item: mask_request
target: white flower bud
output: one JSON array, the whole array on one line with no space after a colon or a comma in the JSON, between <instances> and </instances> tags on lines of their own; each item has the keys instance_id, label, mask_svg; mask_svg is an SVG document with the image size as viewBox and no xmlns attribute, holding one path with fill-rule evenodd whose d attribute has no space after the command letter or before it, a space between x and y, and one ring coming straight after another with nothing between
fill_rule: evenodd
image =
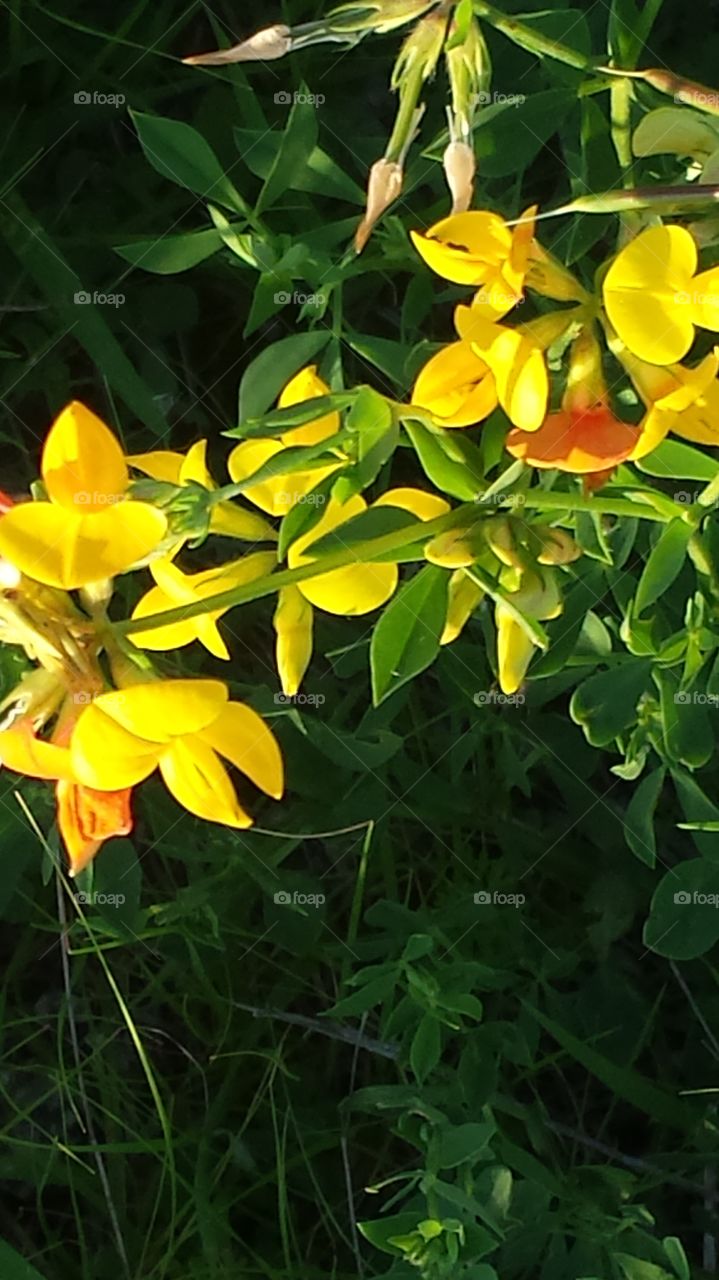
<instances>
[{"instance_id":1,"label":"white flower bud","mask_svg":"<svg viewBox=\"0 0 719 1280\"><path fill-rule=\"evenodd\" d=\"M292 44L291 30L285 25L279 24L260 31L246 40L228 49L188 57L182 60L187 65L221 65L238 62L277 60L284 56L290 51Z\"/></svg>"}]
</instances>

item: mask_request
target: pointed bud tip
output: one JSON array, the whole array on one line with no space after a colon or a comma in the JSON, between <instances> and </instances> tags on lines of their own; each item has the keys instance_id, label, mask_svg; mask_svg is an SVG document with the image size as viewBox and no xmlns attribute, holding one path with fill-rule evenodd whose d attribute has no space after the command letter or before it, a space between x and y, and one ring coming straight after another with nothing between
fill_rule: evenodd
<instances>
[{"instance_id":1,"label":"pointed bud tip","mask_svg":"<svg viewBox=\"0 0 719 1280\"><path fill-rule=\"evenodd\" d=\"M366 213L357 230L355 237L355 249L357 254L361 253L368 241L375 225L385 210L401 195L403 184L403 168L399 163L383 158L373 165L369 173Z\"/></svg>"},{"instance_id":2,"label":"pointed bud tip","mask_svg":"<svg viewBox=\"0 0 719 1280\"><path fill-rule=\"evenodd\" d=\"M443 155L443 165L448 186L453 199L452 214L465 213L469 208L472 201L476 171L476 159L472 147L464 141L454 141L449 143Z\"/></svg>"},{"instance_id":3,"label":"pointed bud tip","mask_svg":"<svg viewBox=\"0 0 719 1280\"><path fill-rule=\"evenodd\" d=\"M187 57L181 60L186 65L224 65L237 62L254 61L267 61L279 59L289 53L292 45L291 29L285 25L279 24L260 31L242 42L227 49Z\"/></svg>"}]
</instances>

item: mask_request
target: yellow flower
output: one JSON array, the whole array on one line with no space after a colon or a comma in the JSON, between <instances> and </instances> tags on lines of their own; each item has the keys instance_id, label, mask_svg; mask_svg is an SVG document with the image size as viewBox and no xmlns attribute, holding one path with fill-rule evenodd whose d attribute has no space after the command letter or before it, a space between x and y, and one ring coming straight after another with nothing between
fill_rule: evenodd
<instances>
[{"instance_id":1,"label":"yellow flower","mask_svg":"<svg viewBox=\"0 0 719 1280\"><path fill-rule=\"evenodd\" d=\"M647 229L630 242L617 256L608 270L603 287L604 303L611 325L627 348L642 360L655 365L666 365L680 360L689 350L695 337L695 326L719 332L719 267L695 275L698 259L697 247L689 231L679 226L662 226Z\"/></svg>"},{"instance_id":2,"label":"yellow flower","mask_svg":"<svg viewBox=\"0 0 719 1280\"><path fill-rule=\"evenodd\" d=\"M283 690L289 697L297 693L312 653L313 606L339 616L361 616L385 604L397 588L399 578L397 565L389 563L358 563L320 574L281 591L274 622L277 637L276 656ZM312 563L312 544L368 509L366 500L355 494L342 504L331 498L319 521L305 534L292 543L288 551L288 564L291 569ZM398 507L424 521L434 519L449 511L449 504L437 495L407 487L387 491L372 505Z\"/></svg>"},{"instance_id":3,"label":"yellow flower","mask_svg":"<svg viewBox=\"0 0 719 1280\"><path fill-rule=\"evenodd\" d=\"M513 329L487 319L476 307L458 306L455 315L455 324L460 337L471 345L471 349L490 370L496 386L497 399L514 425L524 431L536 431L545 417L549 390L549 382L542 346L535 340L528 327Z\"/></svg>"},{"instance_id":4,"label":"yellow flower","mask_svg":"<svg viewBox=\"0 0 719 1280\"><path fill-rule=\"evenodd\" d=\"M518 225L512 230L499 215L483 211L473 211L455 214L438 222L425 233L410 232L415 247L429 267L442 277L455 283L482 287L477 301L498 316L506 314L521 298L534 230L534 208L527 211Z\"/></svg>"},{"instance_id":5,"label":"yellow flower","mask_svg":"<svg viewBox=\"0 0 719 1280\"><path fill-rule=\"evenodd\" d=\"M288 430L276 439L263 438L244 441L234 448L228 459L228 471L234 483L241 483L254 474L272 458L282 454L286 448L318 444L336 434L340 425L340 417L336 411L298 427ZM328 466L282 474L264 480L246 490L244 496L251 502L270 515L282 517L322 481L341 466L339 461ZM278 408L286 408L329 394L329 387L318 377L315 366L309 366L300 371L285 387L278 400Z\"/></svg>"},{"instance_id":6,"label":"yellow flower","mask_svg":"<svg viewBox=\"0 0 719 1280\"><path fill-rule=\"evenodd\" d=\"M180 487L195 482L211 492L217 488L208 470L206 462L207 440L200 440L189 449L186 455L168 450L159 450L127 457L132 467L153 479ZM211 533L251 542L276 539L276 533L268 523L254 513L247 511L228 500L219 502L212 508L209 528Z\"/></svg>"},{"instance_id":7,"label":"yellow flower","mask_svg":"<svg viewBox=\"0 0 719 1280\"><path fill-rule=\"evenodd\" d=\"M53 424L44 445L41 468L47 500L13 506L0 520L0 554L28 577L47 585L70 590L117 575L146 558L162 541L168 524L164 515L153 506L127 498L129 479L125 457L115 436L97 416L79 402L70 402Z\"/></svg>"},{"instance_id":8,"label":"yellow flower","mask_svg":"<svg viewBox=\"0 0 719 1280\"><path fill-rule=\"evenodd\" d=\"M615 345L614 350L647 408L647 412L640 426L639 439L631 456L632 460L644 457L660 444L669 431L683 438L699 444L719 445L719 347L710 353L692 370L680 364L671 364L663 368L643 362L624 349L620 352Z\"/></svg>"},{"instance_id":9,"label":"yellow flower","mask_svg":"<svg viewBox=\"0 0 719 1280\"><path fill-rule=\"evenodd\" d=\"M485 592L461 569L457 569L450 578L447 615L444 629L440 641L443 646L454 642L460 635L469 619L482 601Z\"/></svg>"},{"instance_id":10,"label":"yellow flower","mask_svg":"<svg viewBox=\"0 0 719 1280\"><path fill-rule=\"evenodd\" d=\"M34 778L55 782L58 827L69 858L71 876L76 876L94 859L104 841L110 838L129 834L133 828L130 806L131 788L100 792L83 786L76 781L68 747L40 740L36 737L29 719L25 720L0 733L0 763L15 772Z\"/></svg>"},{"instance_id":11,"label":"yellow flower","mask_svg":"<svg viewBox=\"0 0 719 1280\"><path fill-rule=\"evenodd\" d=\"M429 411L440 425L448 428L471 426L487 418L497 405L496 381L487 364L474 350L470 342L459 341L448 345L433 355L420 371L412 392L412 404Z\"/></svg>"},{"instance_id":12,"label":"yellow flower","mask_svg":"<svg viewBox=\"0 0 719 1280\"><path fill-rule=\"evenodd\" d=\"M182 679L151 681L101 695L79 716L69 745L73 774L85 786L100 791L115 791L136 785L159 768L163 781L176 800L197 817L237 828L248 828L253 821L240 804L221 756L244 774L261 790L278 799L283 793L283 765L277 741L258 714L245 705L228 700L227 686L220 681Z\"/></svg>"},{"instance_id":13,"label":"yellow flower","mask_svg":"<svg viewBox=\"0 0 719 1280\"><path fill-rule=\"evenodd\" d=\"M156 585L145 594L136 606L132 615L133 620L139 619L184 605L188 605L270 573L277 561L274 552L258 552L214 568L190 575L184 573L168 559L158 559L149 566ZM170 650L183 647L198 639L216 658L229 659L230 655L216 624L227 610L219 610L144 632L133 633L132 641L142 648L155 651Z\"/></svg>"},{"instance_id":14,"label":"yellow flower","mask_svg":"<svg viewBox=\"0 0 719 1280\"><path fill-rule=\"evenodd\" d=\"M498 676L502 692L509 695L513 694L521 687L534 652L535 647L526 630L516 618L511 608L502 601L496 601L495 620L497 631ZM521 587L511 595L511 601L523 612L540 621L556 618L562 612L562 600L554 577L549 571L541 575L527 573L523 575Z\"/></svg>"}]
</instances>

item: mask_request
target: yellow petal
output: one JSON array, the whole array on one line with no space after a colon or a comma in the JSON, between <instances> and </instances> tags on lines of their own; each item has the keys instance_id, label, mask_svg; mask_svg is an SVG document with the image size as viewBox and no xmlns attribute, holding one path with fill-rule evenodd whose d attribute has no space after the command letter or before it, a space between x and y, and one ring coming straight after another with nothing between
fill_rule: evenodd
<instances>
[{"instance_id":1,"label":"yellow petal","mask_svg":"<svg viewBox=\"0 0 719 1280\"><path fill-rule=\"evenodd\" d=\"M317 374L315 365L301 369L285 387L278 400L278 407L282 409L330 394L330 389ZM283 444L289 446L309 446L329 438L338 432L340 425L340 415L336 411L284 433L280 438Z\"/></svg>"},{"instance_id":2,"label":"yellow petal","mask_svg":"<svg viewBox=\"0 0 719 1280\"><path fill-rule=\"evenodd\" d=\"M649 112L640 122L633 134L632 149L635 156L644 157L659 154L674 154L680 157L700 158L709 155L716 149L719 137L707 118L683 106L658 108Z\"/></svg>"},{"instance_id":3,"label":"yellow petal","mask_svg":"<svg viewBox=\"0 0 719 1280\"><path fill-rule=\"evenodd\" d=\"M132 467L155 480L176 485L180 485L180 473L184 460L183 455L177 452L161 450L146 453L128 456L127 461Z\"/></svg>"},{"instance_id":4,"label":"yellow petal","mask_svg":"<svg viewBox=\"0 0 719 1280\"><path fill-rule=\"evenodd\" d=\"M451 510L450 504L444 499L437 495L417 488L406 487L388 490L375 501L373 506L390 506L405 510L423 521L433 520L447 513Z\"/></svg>"},{"instance_id":5,"label":"yellow petal","mask_svg":"<svg viewBox=\"0 0 719 1280\"><path fill-rule=\"evenodd\" d=\"M120 444L109 428L90 409L74 400L59 415L51 428L44 445L41 470L48 495L52 501L79 515L104 511L108 505L119 500L127 488L128 471Z\"/></svg>"},{"instance_id":6,"label":"yellow petal","mask_svg":"<svg viewBox=\"0 0 719 1280\"><path fill-rule=\"evenodd\" d=\"M284 791L284 773L282 757L276 739L263 719L253 710L244 704L229 701L214 721L197 735L202 741L228 760L260 789L278 800Z\"/></svg>"},{"instance_id":7,"label":"yellow petal","mask_svg":"<svg viewBox=\"0 0 719 1280\"><path fill-rule=\"evenodd\" d=\"M220 681L196 679L175 679L150 681L100 695L92 706L135 736L149 743L164 743L177 736L195 733L209 725L219 714L228 699L227 686Z\"/></svg>"},{"instance_id":8,"label":"yellow petal","mask_svg":"<svg viewBox=\"0 0 719 1280\"><path fill-rule=\"evenodd\" d=\"M280 590L273 621L276 634L276 662L283 692L290 697L296 696L311 659L313 644L313 610L311 605L304 597L298 587L290 586Z\"/></svg>"},{"instance_id":9,"label":"yellow petal","mask_svg":"<svg viewBox=\"0 0 719 1280\"><path fill-rule=\"evenodd\" d=\"M17 726L0 732L0 763L13 771L31 777L46 780L70 779L74 777L69 749L37 739L28 727Z\"/></svg>"},{"instance_id":10,"label":"yellow petal","mask_svg":"<svg viewBox=\"0 0 719 1280\"><path fill-rule=\"evenodd\" d=\"M472 349L489 367L494 375L499 402L515 426L525 431L536 431L541 425L546 413L549 385L544 355L541 348L517 330L496 324L474 313L474 309L458 307L455 318L462 337L471 337Z\"/></svg>"},{"instance_id":11,"label":"yellow petal","mask_svg":"<svg viewBox=\"0 0 719 1280\"><path fill-rule=\"evenodd\" d=\"M486 363L474 352L469 342L455 342L443 348L430 358L419 373L412 394L412 403L429 411L446 427L466 427L484 420L497 406L496 383Z\"/></svg>"},{"instance_id":12,"label":"yellow petal","mask_svg":"<svg viewBox=\"0 0 719 1280\"><path fill-rule=\"evenodd\" d=\"M719 331L719 268L715 267L696 276L692 282L691 290L692 302L692 316L694 323L698 326L715 332Z\"/></svg>"},{"instance_id":13,"label":"yellow petal","mask_svg":"<svg viewBox=\"0 0 719 1280\"><path fill-rule=\"evenodd\" d=\"M442 277L459 284L476 285L483 284L509 256L512 244L512 234L504 221L497 215L480 210L450 216L436 224L426 233L410 232L413 244L429 267Z\"/></svg>"},{"instance_id":14,"label":"yellow petal","mask_svg":"<svg viewBox=\"0 0 719 1280\"><path fill-rule=\"evenodd\" d=\"M330 571L298 584L303 596L317 607L330 613L345 616L356 616L370 612L387 601L396 589L399 572L394 564L366 564L360 561L355 565ZM309 532L295 541L288 550L288 565L292 568L311 563L312 544L331 531L367 509L367 503L357 494L342 504L331 498L320 520Z\"/></svg>"},{"instance_id":15,"label":"yellow petal","mask_svg":"<svg viewBox=\"0 0 719 1280\"><path fill-rule=\"evenodd\" d=\"M276 540L277 534L273 527L259 515L245 510L231 501L227 500L218 503L211 508L209 531L219 536L226 536L249 542Z\"/></svg>"},{"instance_id":16,"label":"yellow petal","mask_svg":"<svg viewBox=\"0 0 719 1280\"><path fill-rule=\"evenodd\" d=\"M611 324L630 351L650 363L665 365L680 360L689 350L694 337L692 291L698 251L689 232L678 226L651 227L634 239L618 254L605 277L603 289L605 307Z\"/></svg>"},{"instance_id":17,"label":"yellow petal","mask_svg":"<svg viewBox=\"0 0 719 1280\"><path fill-rule=\"evenodd\" d=\"M114 791L133 786L149 776L157 765L162 748L160 744L141 740L122 726L101 708L97 701L84 709L75 726L70 743L70 753L73 770L77 780L86 786L103 791Z\"/></svg>"},{"instance_id":18,"label":"yellow petal","mask_svg":"<svg viewBox=\"0 0 719 1280\"><path fill-rule=\"evenodd\" d=\"M144 632L133 633L130 640L139 647L151 651L169 651L187 646L199 638L195 619L188 619ZM158 587L154 587L143 596L136 606L132 614L133 621L176 607L176 602L170 600L166 594Z\"/></svg>"},{"instance_id":19,"label":"yellow petal","mask_svg":"<svg viewBox=\"0 0 719 1280\"><path fill-rule=\"evenodd\" d=\"M283 516L325 478L336 470L336 465L313 470L293 472L262 481L246 490L243 496L272 516ZM243 441L231 453L228 460L228 471L234 483L241 483L272 458L283 452L285 446L276 441L263 439Z\"/></svg>"},{"instance_id":20,"label":"yellow petal","mask_svg":"<svg viewBox=\"0 0 719 1280\"><path fill-rule=\"evenodd\" d=\"M498 601L495 611L495 618L497 629L498 678L502 692L508 695L514 694L521 686L534 653L534 645L524 629L504 606Z\"/></svg>"},{"instance_id":21,"label":"yellow petal","mask_svg":"<svg viewBox=\"0 0 719 1280\"><path fill-rule=\"evenodd\" d=\"M447 617L440 641L440 645L447 645L458 638L469 619L482 601L484 591L460 568L452 576L450 580Z\"/></svg>"},{"instance_id":22,"label":"yellow petal","mask_svg":"<svg viewBox=\"0 0 719 1280\"><path fill-rule=\"evenodd\" d=\"M42 502L21 504L11 509L0 521L0 553L28 577L45 584L69 590L116 575L143 559L158 546L165 534L167 526L166 518L161 512L145 503L121 501L93 515L76 515L63 506Z\"/></svg>"},{"instance_id":23,"label":"yellow petal","mask_svg":"<svg viewBox=\"0 0 719 1280\"><path fill-rule=\"evenodd\" d=\"M203 819L242 829L252 825L252 820L240 805L226 770L211 747L196 737L178 739L164 751L160 760L160 770L167 788L179 803L190 812Z\"/></svg>"},{"instance_id":24,"label":"yellow petal","mask_svg":"<svg viewBox=\"0 0 719 1280\"><path fill-rule=\"evenodd\" d=\"M179 480L180 484L196 483L210 490L215 487L206 464L207 440L203 439L193 444L183 458L180 470Z\"/></svg>"}]
</instances>

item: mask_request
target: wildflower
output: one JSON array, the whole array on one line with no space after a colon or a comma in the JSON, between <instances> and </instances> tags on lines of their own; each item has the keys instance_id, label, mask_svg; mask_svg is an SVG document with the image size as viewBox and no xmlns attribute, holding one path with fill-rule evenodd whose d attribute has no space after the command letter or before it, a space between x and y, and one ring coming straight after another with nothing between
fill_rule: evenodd
<instances>
[{"instance_id":1,"label":"wildflower","mask_svg":"<svg viewBox=\"0 0 719 1280\"><path fill-rule=\"evenodd\" d=\"M479 301L498 317L505 314L521 299L534 231L533 210L528 210L513 230L499 215L484 211L472 211L454 214L433 225L426 233L410 232L413 244L429 267L443 278L459 284L481 286Z\"/></svg>"},{"instance_id":2,"label":"wildflower","mask_svg":"<svg viewBox=\"0 0 719 1280\"><path fill-rule=\"evenodd\" d=\"M274 622L277 638L276 655L283 691L292 697L297 691L312 656L313 607L334 615L359 616L371 612L388 601L398 586L399 576L396 563L364 563L359 561L354 565L321 573L281 592ZM295 568L312 562L312 544L368 509L365 499L356 494L342 504L335 499L330 500L319 521L305 534L292 543L288 551L288 567ZM398 488L384 493L373 505L399 507L423 521L436 518L449 510L449 503L436 495L415 488Z\"/></svg>"},{"instance_id":3,"label":"wildflower","mask_svg":"<svg viewBox=\"0 0 719 1280\"><path fill-rule=\"evenodd\" d=\"M154 506L128 498L129 479L126 461L116 437L98 417L79 402L72 402L63 410L51 428L44 445L41 468L47 500L15 505L0 519L0 554L28 577L40 583L69 590L122 573L152 553L165 536L168 521Z\"/></svg>"},{"instance_id":4,"label":"wildflower","mask_svg":"<svg viewBox=\"0 0 719 1280\"><path fill-rule=\"evenodd\" d=\"M647 410L640 426L640 435L631 459L641 458L657 447L669 431L691 442L716 446L719 442L719 347L710 353L693 370L677 363L662 367L645 363L614 342L612 349L630 377Z\"/></svg>"},{"instance_id":5,"label":"wildflower","mask_svg":"<svg viewBox=\"0 0 719 1280\"><path fill-rule=\"evenodd\" d=\"M195 484L211 492L217 488L208 470L206 462L207 440L200 440L189 449L186 455L174 451L162 450L131 456L127 459L132 467L159 482L179 487ZM276 539L276 534L270 525L255 513L246 511L229 500L222 500L212 505L209 524L209 532L251 542Z\"/></svg>"},{"instance_id":6,"label":"wildflower","mask_svg":"<svg viewBox=\"0 0 719 1280\"><path fill-rule=\"evenodd\" d=\"M521 687L533 655L535 646L526 629L517 618L513 606L541 622L555 618L562 612L562 601L554 575L547 571L534 573L529 572L522 574L520 588L512 593L507 602L498 599L495 606L495 621L497 629L497 651L499 684L503 693L511 695Z\"/></svg>"},{"instance_id":7,"label":"wildflower","mask_svg":"<svg viewBox=\"0 0 719 1280\"><path fill-rule=\"evenodd\" d=\"M660 226L645 230L620 251L607 272L603 286L604 305L611 325L630 352L652 365L665 365L681 360L688 352L694 339L696 326L719 332L719 268L712 268L697 275L698 251L692 236L684 227Z\"/></svg>"},{"instance_id":8,"label":"wildflower","mask_svg":"<svg viewBox=\"0 0 719 1280\"><path fill-rule=\"evenodd\" d=\"M461 568L451 574L449 586L447 615L443 632L439 642L442 646L452 643L458 638L468 621L483 599L484 591Z\"/></svg>"},{"instance_id":9,"label":"wildflower","mask_svg":"<svg viewBox=\"0 0 719 1280\"><path fill-rule=\"evenodd\" d=\"M476 307L458 306L455 315L455 323L460 336L471 345L472 350L487 366L493 376L498 401L516 427L528 432L536 431L544 420L549 390L549 381L542 347L528 325L513 329L490 320L480 313ZM559 325L564 326L570 323L568 313L559 313Z\"/></svg>"},{"instance_id":10,"label":"wildflower","mask_svg":"<svg viewBox=\"0 0 719 1280\"><path fill-rule=\"evenodd\" d=\"M237 828L250 827L252 819L240 804L221 757L228 761L266 793L278 799L283 791L283 764L276 740L259 715L244 704L230 701L226 684L212 680L152 680L98 696L80 715L70 740L70 756L73 775L83 786L107 793L126 789L148 777L158 768L169 791L180 804L200 818Z\"/></svg>"},{"instance_id":11,"label":"wildflower","mask_svg":"<svg viewBox=\"0 0 719 1280\"><path fill-rule=\"evenodd\" d=\"M185 574L170 559L156 559L149 567L156 585L143 596L136 606L132 615L135 620L196 602L270 573L277 561L274 552L257 552L214 568L194 574ZM227 610L218 610L143 632L135 632L132 637L133 642L143 649L155 651L175 650L199 640L212 655L221 659L230 659L230 654L216 624Z\"/></svg>"},{"instance_id":12,"label":"wildflower","mask_svg":"<svg viewBox=\"0 0 719 1280\"><path fill-rule=\"evenodd\" d=\"M439 424L447 428L471 426L486 419L498 404L496 382L486 362L476 354L470 342L459 341L445 346L428 360L418 375L411 396L412 403L430 412Z\"/></svg>"},{"instance_id":13,"label":"wildflower","mask_svg":"<svg viewBox=\"0 0 719 1280\"><path fill-rule=\"evenodd\" d=\"M524 430L511 430L505 446L513 456L539 468L553 468L577 474L587 474L610 470L632 455L640 436L640 428L619 421L614 415L608 402L608 395L602 372L601 350L593 331L587 326L572 343L567 384L560 410L547 415L539 429L531 433Z\"/></svg>"},{"instance_id":14,"label":"wildflower","mask_svg":"<svg viewBox=\"0 0 719 1280\"><path fill-rule=\"evenodd\" d=\"M245 440L234 448L228 459L228 470L233 482L240 484L250 477L273 458L281 455L286 448L315 445L329 439L338 432L340 425L339 413L332 412L301 426L288 430L276 439ZM280 474L262 480L245 490L244 497L271 516L283 516L321 482L342 464L338 463ZM317 374L315 365L301 370L285 387L278 400L278 408L286 408L329 394L329 388Z\"/></svg>"}]
</instances>

